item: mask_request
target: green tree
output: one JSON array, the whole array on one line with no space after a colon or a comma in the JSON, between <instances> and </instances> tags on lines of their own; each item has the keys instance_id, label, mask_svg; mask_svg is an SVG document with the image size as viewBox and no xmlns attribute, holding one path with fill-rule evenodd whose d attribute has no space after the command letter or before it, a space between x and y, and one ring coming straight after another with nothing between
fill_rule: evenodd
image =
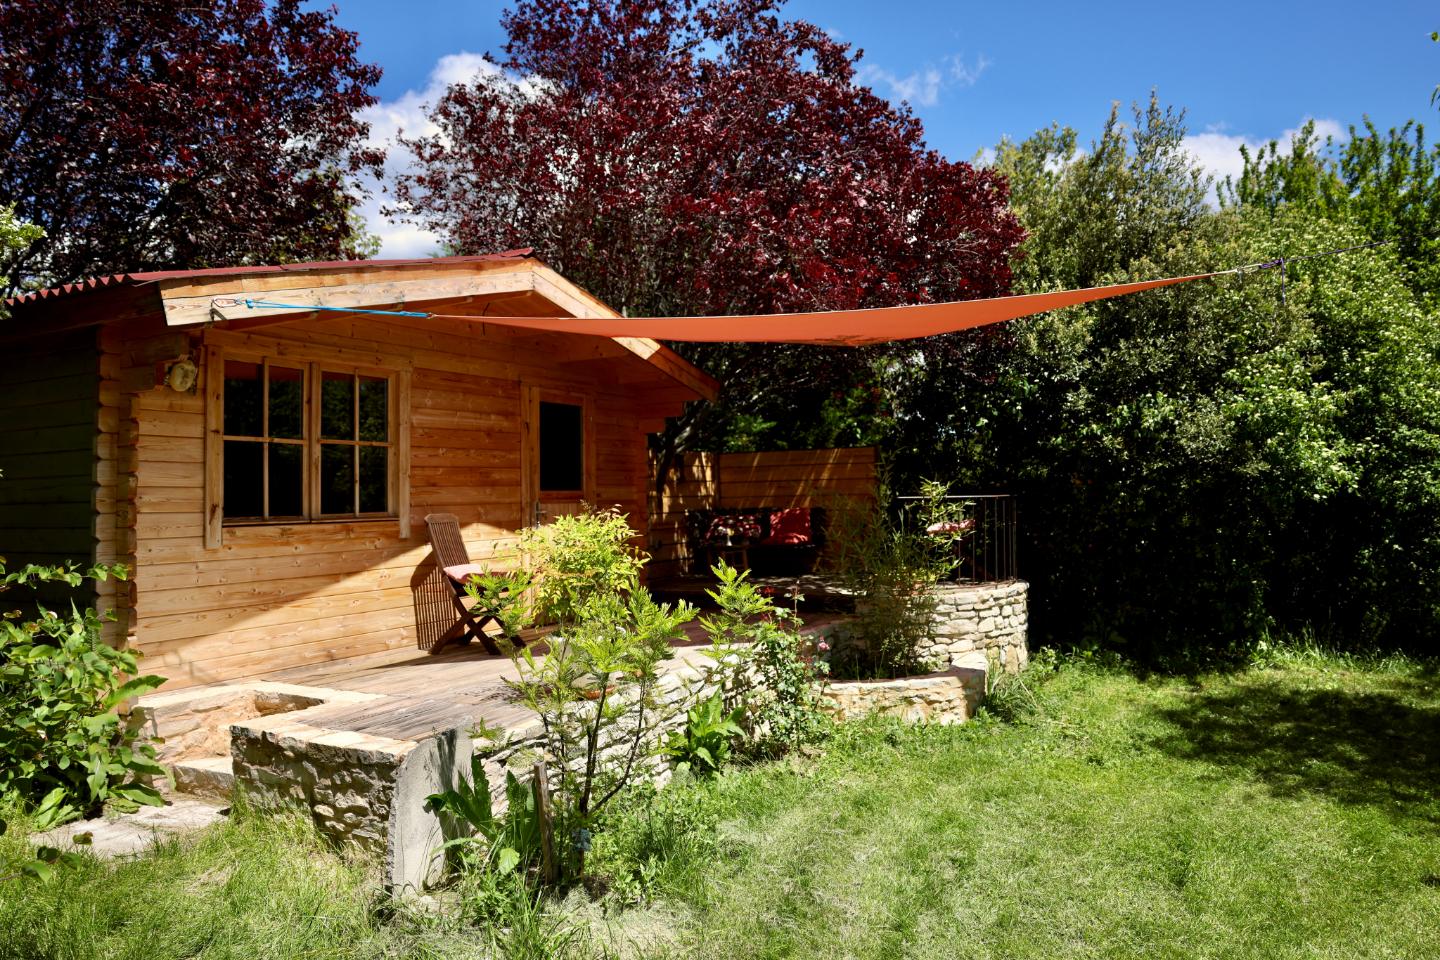
<instances>
[{"instance_id":1,"label":"green tree","mask_svg":"<svg viewBox=\"0 0 1440 960\"><path fill-rule=\"evenodd\" d=\"M0 206L0 261L27 248L45 235L43 229L19 219L16 215L14 205L9 206ZM0 319L9 315L3 301L0 301Z\"/></svg>"},{"instance_id":2,"label":"green tree","mask_svg":"<svg viewBox=\"0 0 1440 960\"><path fill-rule=\"evenodd\" d=\"M1393 243L1405 266L1411 287L1428 298L1440 297L1440 178L1440 145L1427 145L1424 126L1414 121L1382 133L1367 118L1360 127L1352 126L1343 145L1327 137L1322 143L1310 121L1294 135L1287 151L1274 140L1253 153L1243 148L1244 167L1238 179L1221 184L1220 198L1228 206L1259 208L1272 213L1287 205L1306 208L1328 219L1352 221L1364 231L1363 241Z\"/></svg>"},{"instance_id":3,"label":"green tree","mask_svg":"<svg viewBox=\"0 0 1440 960\"><path fill-rule=\"evenodd\" d=\"M1272 627L1331 629L1340 640L1415 642L1433 625L1440 594L1422 572L1435 561L1440 525L1434 506L1440 487L1440 325L1416 295L1405 258L1386 249L1289 264L1284 304L1273 268L1091 305L1010 323L1002 333L970 338L965 365L892 365L888 383L897 411L895 474L901 484L929 476L1012 490L1021 496L1024 574L1035 583L1033 627L1040 636L1101 641L1150 657L1242 646ZM1190 273L1363 243L1369 227L1346 208L1327 213L1314 204L1251 202L1220 211L1206 206L1207 179L1184 149L1184 117L1151 99L1127 129L1113 112L1100 138L1082 154L1071 131L1053 128L998 148L996 166L1011 179L1013 203L1029 234L1016 279L1026 292Z\"/></svg>"}]
</instances>

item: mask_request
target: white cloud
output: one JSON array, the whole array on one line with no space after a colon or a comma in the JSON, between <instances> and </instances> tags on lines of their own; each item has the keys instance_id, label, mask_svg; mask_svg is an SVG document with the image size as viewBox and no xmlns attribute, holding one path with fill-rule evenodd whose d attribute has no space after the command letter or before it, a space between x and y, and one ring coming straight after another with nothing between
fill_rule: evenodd
<instances>
[{"instance_id":1,"label":"white cloud","mask_svg":"<svg viewBox=\"0 0 1440 960\"><path fill-rule=\"evenodd\" d=\"M933 106L937 104L943 91L950 87L972 87L991 63L985 56L977 57L973 63L967 63L959 53L945 57L941 67L931 65L909 72L904 76L873 63L862 63L857 72L857 81L872 87L892 101L908 103L913 106Z\"/></svg>"},{"instance_id":2,"label":"white cloud","mask_svg":"<svg viewBox=\"0 0 1440 960\"><path fill-rule=\"evenodd\" d=\"M384 101L362 111L361 118L370 124L369 145L386 149L385 180L392 183L397 175L411 169L410 153L395 141L398 133L410 137L434 135L439 129L426 117L426 111L452 84L470 81L480 76L500 74L500 68L481 55L462 51L442 57L434 66L422 91L409 90L393 101ZM394 222L381 213L380 208L391 199L382 195L379 183L368 177L362 184L371 191L369 197L359 208L369 230L380 238L382 258L415 258L435 255L439 251L441 237L412 224Z\"/></svg>"},{"instance_id":3,"label":"white cloud","mask_svg":"<svg viewBox=\"0 0 1440 960\"><path fill-rule=\"evenodd\" d=\"M949 79L959 86L967 87L974 86L987 68L991 65L991 61L983 55L978 56L972 64L967 64L961 55L957 54L947 58Z\"/></svg>"},{"instance_id":4,"label":"white cloud","mask_svg":"<svg viewBox=\"0 0 1440 960\"><path fill-rule=\"evenodd\" d=\"M1239 150L1244 146L1253 154L1273 138L1256 138L1226 133L1224 126L1212 126L1204 132L1187 136L1184 140L1184 147L1205 170L1215 178L1216 185L1227 177L1238 179L1245 165ZM1338 121L1328 118L1305 118L1314 123L1315 132L1322 144L1327 137L1332 137L1338 142L1343 142L1348 135L1346 130ZM1276 137L1282 153L1289 153L1293 138L1300 132L1303 122L1295 127L1284 130ZM1216 189L1213 185L1209 196L1212 203L1216 203Z\"/></svg>"},{"instance_id":5,"label":"white cloud","mask_svg":"<svg viewBox=\"0 0 1440 960\"><path fill-rule=\"evenodd\" d=\"M876 89L890 100L907 102L913 106L932 106L938 102L942 81L940 70L930 66L921 71L912 72L902 77L875 64L863 64L857 73L857 79L864 84Z\"/></svg>"}]
</instances>

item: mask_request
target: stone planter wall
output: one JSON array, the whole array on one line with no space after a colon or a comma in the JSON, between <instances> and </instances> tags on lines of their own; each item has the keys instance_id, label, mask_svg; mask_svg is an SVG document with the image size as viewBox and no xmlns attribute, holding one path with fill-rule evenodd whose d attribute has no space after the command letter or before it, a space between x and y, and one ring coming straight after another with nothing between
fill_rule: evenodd
<instances>
[{"instance_id":1,"label":"stone planter wall","mask_svg":"<svg viewBox=\"0 0 1440 960\"><path fill-rule=\"evenodd\" d=\"M835 719L842 721L876 713L897 717L907 723L935 723L944 725L961 724L973 716L986 691L987 666L983 655L973 652L961 657L962 663L945 670L925 675L885 680L835 682L826 686L825 695L831 702L830 710Z\"/></svg>"},{"instance_id":2,"label":"stone planter wall","mask_svg":"<svg viewBox=\"0 0 1440 960\"><path fill-rule=\"evenodd\" d=\"M988 584L938 584L934 591L937 602L933 639L920 647L921 656L938 666L957 665L963 657L977 651L983 654L993 670L1014 673L1020 672L1028 662L1027 632L1028 618L1028 583L1020 581Z\"/></svg>"},{"instance_id":3,"label":"stone planter wall","mask_svg":"<svg viewBox=\"0 0 1440 960\"><path fill-rule=\"evenodd\" d=\"M468 724L405 740L325 728L324 707L239 722L230 727L234 782L257 806L290 806L310 811L320 832L333 841L383 853L386 885L393 892L419 891L443 874L443 857L438 850L456 826L423 809L426 796L454 787L457 776L468 778L472 754L481 754L497 814L505 810L505 773L509 770L528 783L534 761L542 755L545 740L539 720L505 730L498 743L472 741ZM656 693L663 707L647 714L637 766L641 776L662 780L669 774L669 764L652 750L661 738L686 723L685 708L713 692L696 666L682 665L661 675ZM623 723L610 729L601 750L619 760L633 725ZM377 710L388 699L377 697Z\"/></svg>"},{"instance_id":4,"label":"stone planter wall","mask_svg":"<svg viewBox=\"0 0 1440 960\"><path fill-rule=\"evenodd\" d=\"M953 724L969 720L986 694L990 673L1019 673L1028 662L1027 631L1027 582L1016 581L990 584L938 584L933 591L937 603L931 637L917 648L922 660L938 668L935 673L885 680L834 682L825 692L836 718L842 720L874 713L896 716L907 722Z\"/></svg>"}]
</instances>

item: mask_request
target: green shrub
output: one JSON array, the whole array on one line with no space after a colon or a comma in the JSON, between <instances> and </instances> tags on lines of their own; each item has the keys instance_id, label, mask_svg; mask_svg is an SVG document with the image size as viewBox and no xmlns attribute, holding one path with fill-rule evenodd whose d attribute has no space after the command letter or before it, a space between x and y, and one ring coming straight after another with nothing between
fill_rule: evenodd
<instances>
[{"instance_id":1,"label":"green shrub","mask_svg":"<svg viewBox=\"0 0 1440 960\"><path fill-rule=\"evenodd\" d=\"M83 816L94 816L107 804L121 810L162 803L148 780L167 773L156 763L153 746L140 741L139 716L121 717L116 709L127 700L148 693L164 682L160 676L138 676L138 652L108 645L101 637L102 621L93 609L79 610L72 604L70 613L62 615L39 604L37 617L23 622L18 612L7 613L0 623L0 799L30 805L39 828ZM31 587L44 582L78 587L88 579L124 578L123 566L98 565L84 571L72 565L49 567L30 565L9 574L0 560L0 588Z\"/></svg>"},{"instance_id":2,"label":"green shrub","mask_svg":"<svg viewBox=\"0 0 1440 960\"><path fill-rule=\"evenodd\" d=\"M488 615L498 620L506 639L513 641L521 631L535 623L535 612L532 594L535 581L532 574L526 571L488 572L468 577L463 589L474 602L470 610L477 619Z\"/></svg>"},{"instance_id":3,"label":"green shrub","mask_svg":"<svg viewBox=\"0 0 1440 960\"><path fill-rule=\"evenodd\" d=\"M660 663L671 656L671 642L684 637L683 624L694 617L693 607L657 604L644 589L628 594L610 593L588 596L578 607L579 618L551 639L547 654L538 658L528 646L514 655L518 678L508 682L522 703L537 713L543 726L545 753L551 765L557 865L563 881L582 878L596 815L637 776L647 749L647 736L666 707L656 694Z\"/></svg>"},{"instance_id":4,"label":"green shrub","mask_svg":"<svg viewBox=\"0 0 1440 960\"><path fill-rule=\"evenodd\" d=\"M1397 245L1309 259L1050 313L950 338L952 363L894 364L889 384L896 410L890 453L896 477L947 476L974 488L1000 488L1018 497L1021 570L1031 583L1031 638L1102 646L1162 667L1242 659L1262 636L1313 630L1325 644L1364 648L1377 643L1433 652L1440 629L1440 537L1440 313L1435 308L1434 235L1403 229L1403 222L1434 222L1433 143L1424 159L1410 146L1357 130L1355 154L1335 168L1316 170L1313 149L1259 158L1279 179L1249 163L1238 209L1215 210L1206 203L1206 180L1186 148L1183 115L1150 103L1127 125L1116 115L1084 150L1071 130L1049 129L997 149L996 167L1008 176L1013 206L1027 229L1026 256L1016 262L1016 292L1027 293L1188 274L1337 250L1391 237ZM1305 197L1326 182L1339 186L1328 201Z\"/></svg>"},{"instance_id":5,"label":"green shrub","mask_svg":"<svg viewBox=\"0 0 1440 960\"><path fill-rule=\"evenodd\" d=\"M948 571L953 571L953 540L933 538L924 534L925 519L903 515L893 520L878 506L850 503L832 510L830 569L855 597L855 617L840 636L830 659L833 675L848 679L904 676L924 672L931 667L921 659L920 650L933 634L936 604L931 588Z\"/></svg>"},{"instance_id":6,"label":"green shrub","mask_svg":"<svg viewBox=\"0 0 1440 960\"><path fill-rule=\"evenodd\" d=\"M535 613L542 622L568 624L584 618L586 606L592 599L630 593L637 589L639 574L648 558L632 544L636 533L629 525L625 515L614 509L588 510L578 514L558 517L548 524L526 528L521 534L520 549L535 577Z\"/></svg>"},{"instance_id":7,"label":"green shrub","mask_svg":"<svg viewBox=\"0 0 1440 960\"><path fill-rule=\"evenodd\" d=\"M470 779L460 779L454 788L427 796L425 807L426 811L444 813L466 825L474 833L447 841L443 846L453 854L459 868L472 868L480 864L502 876L518 870L522 872L536 862L541 853L541 823L533 787L521 784L512 772L506 772L507 809L502 817L493 813L491 793L481 755L472 756Z\"/></svg>"},{"instance_id":8,"label":"green shrub","mask_svg":"<svg viewBox=\"0 0 1440 960\"><path fill-rule=\"evenodd\" d=\"M719 772L729 758L732 743L745 732L741 724L744 717L744 708L736 707L726 711L723 692L718 691L710 697L689 709L684 728L673 732L666 740L663 752L675 761L677 766L700 775L711 775Z\"/></svg>"},{"instance_id":9,"label":"green shrub","mask_svg":"<svg viewBox=\"0 0 1440 960\"><path fill-rule=\"evenodd\" d=\"M727 709L741 708L750 749L760 755L778 755L825 738L830 720L820 709L820 688L828 668L814 644L799 633L800 617L792 610L777 606L748 580L748 573L735 570L723 562L711 569L718 581L717 589L707 591L719 608L718 612L700 619L712 642L707 653L714 665L709 676L724 694Z\"/></svg>"}]
</instances>

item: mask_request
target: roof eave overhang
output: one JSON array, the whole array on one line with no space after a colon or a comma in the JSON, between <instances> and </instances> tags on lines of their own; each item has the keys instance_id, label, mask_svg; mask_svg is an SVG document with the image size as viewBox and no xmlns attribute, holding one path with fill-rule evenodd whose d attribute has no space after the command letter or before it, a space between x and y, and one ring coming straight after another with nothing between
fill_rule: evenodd
<instances>
[{"instance_id":1,"label":"roof eave overhang","mask_svg":"<svg viewBox=\"0 0 1440 960\"><path fill-rule=\"evenodd\" d=\"M242 324L248 327L318 315L287 308L248 307L245 298L293 304L360 309L406 309L405 305L533 292L572 317L604 319L619 316L609 306L532 257L458 263L422 262L399 265L327 265L303 272L229 274L213 276L186 276L156 280L166 326L183 327L215 323ZM608 338L700 398L712 401L719 395L720 383L659 342L643 338Z\"/></svg>"}]
</instances>

